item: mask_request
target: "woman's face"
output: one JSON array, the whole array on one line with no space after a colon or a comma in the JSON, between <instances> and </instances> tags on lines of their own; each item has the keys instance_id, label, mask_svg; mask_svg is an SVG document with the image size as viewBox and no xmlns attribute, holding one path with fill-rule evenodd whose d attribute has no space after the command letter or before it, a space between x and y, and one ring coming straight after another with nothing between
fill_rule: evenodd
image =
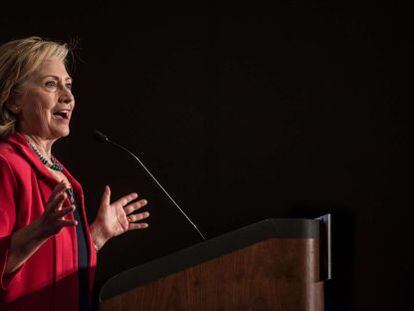
<instances>
[{"instance_id":1,"label":"woman's face","mask_svg":"<svg viewBox=\"0 0 414 311\"><path fill-rule=\"evenodd\" d=\"M19 107L18 118L18 130L24 133L38 136L44 139L57 139L69 135L69 124L74 107L75 101L71 91L72 81L66 70L64 63L56 57L44 61L37 71L24 83L22 94L16 96L15 105Z\"/></svg>"}]
</instances>

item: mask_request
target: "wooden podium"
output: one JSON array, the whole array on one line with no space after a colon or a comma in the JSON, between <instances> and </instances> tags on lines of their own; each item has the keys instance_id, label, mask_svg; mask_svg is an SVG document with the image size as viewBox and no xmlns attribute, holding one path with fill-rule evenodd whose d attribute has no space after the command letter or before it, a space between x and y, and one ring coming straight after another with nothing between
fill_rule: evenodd
<instances>
[{"instance_id":1,"label":"wooden podium","mask_svg":"<svg viewBox=\"0 0 414 311\"><path fill-rule=\"evenodd\" d=\"M326 278L325 255L319 251L326 248L325 238L320 239L322 221L309 219L267 219L195 245L120 273L107 281L100 290L100 311L125 310L137 311L142 310L192 310L196 311L209 310L279 310L283 311L298 310L323 310L323 283Z\"/></svg>"}]
</instances>

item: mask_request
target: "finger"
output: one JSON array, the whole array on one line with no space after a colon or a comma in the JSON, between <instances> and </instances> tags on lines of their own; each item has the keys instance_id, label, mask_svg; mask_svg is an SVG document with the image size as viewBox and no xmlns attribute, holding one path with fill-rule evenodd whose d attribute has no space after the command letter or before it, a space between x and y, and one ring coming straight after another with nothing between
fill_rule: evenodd
<instances>
[{"instance_id":1,"label":"finger","mask_svg":"<svg viewBox=\"0 0 414 311\"><path fill-rule=\"evenodd\" d=\"M113 203L114 204L121 204L122 207L126 206L127 204L138 197L138 194L136 193L131 193L127 195L122 197Z\"/></svg>"},{"instance_id":2,"label":"finger","mask_svg":"<svg viewBox=\"0 0 414 311\"><path fill-rule=\"evenodd\" d=\"M66 182L65 184L64 180L61 181L55 186L53 190L52 195L55 194L66 187Z\"/></svg>"},{"instance_id":3,"label":"finger","mask_svg":"<svg viewBox=\"0 0 414 311\"><path fill-rule=\"evenodd\" d=\"M130 215L129 214L128 218L130 222L135 222L149 217L149 212L144 212L142 213Z\"/></svg>"},{"instance_id":4,"label":"finger","mask_svg":"<svg viewBox=\"0 0 414 311\"><path fill-rule=\"evenodd\" d=\"M59 195L66 189L66 184L62 181L56 186L54 188L48 200L50 202L53 204L52 202L57 200Z\"/></svg>"},{"instance_id":5,"label":"finger","mask_svg":"<svg viewBox=\"0 0 414 311\"><path fill-rule=\"evenodd\" d=\"M129 230L146 229L149 226L148 223L130 223L129 228Z\"/></svg>"},{"instance_id":6,"label":"finger","mask_svg":"<svg viewBox=\"0 0 414 311\"><path fill-rule=\"evenodd\" d=\"M75 226L79 223L75 220L70 220L62 219L58 219L56 222L57 226L61 228L64 227L71 226Z\"/></svg>"},{"instance_id":7,"label":"finger","mask_svg":"<svg viewBox=\"0 0 414 311\"><path fill-rule=\"evenodd\" d=\"M66 181L62 181L56 186L55 186L53 190L51 196L50 194L50 198L52 198L58 195L62 192L66 190L67 187L68 189L68 185L64 182Z\"/></svg>"},{"instance_id":8,"label":"finger","mask_svg":"<svg viewBox=\"0 0 414 311\"><path fill-rule=\"evenodd\" d=\"M101 206L104 205L110 205L110 201L111 191L109 186L107 185L106 184L103 195L102 196L101 202Z\"/></svg>"},{"instance_id":9,"label":"finger","mask_svg":"<svg viewBox=\"0 0 414 311\"><path fill-rule=\"evenodd\" d=\"M57 211L62 209L63 207L63 205L67 197L67 195L65 192L63 195L63 199L61 200L59 200L58 204L57 204L55 209L53 209L53 211Z\"/></svg>"},{"instance_id":10,"label":"finger","mask_svg":"<svg viewBox=\"0 0 414 311\"><path fill-rule=\"evenodd\" d=\"M69 188L70 186L70 185L65 179L61 179L61 181L60 182L65 184L66 188Z\"/></svg>"},{"instance_id":11,"label":"finger","mask_svg":"<svg viewBox=\"0 0 414 311\"><path fill-rule=\"evenodd\" d=\"M75 209L74 205L69 206L71 207L64 208L53 213L52 216L55 219L61 218L62 217L69 213L74 211Z\"/></svg>"},{"instance_id":12,"label":"finger","mask_svg":"<svg viewBox=\"0 0 414 311\"><path fill-rule=\"evenodd\" d=\"M68 195L64 192L58 195L50 201L47 203L46 212L51 213L55 212L57 210L61 207L67 196Z\"/></svg>"},{"instance_id":13,"label":"finger","mask_svg":"<svg viewBox=\"0 0 414 311\"><path fill-rule=\"evenodd\" d=\"M60 195L62 193L66 192L66 190L70 188L70 185L66 183L66 182L62 180L53 190L49 200Z\"/></svg>"},{"instance_id":14,"label":"finger","mask_svg":"<svg viewBox=\"0 0 414 311\"><path fill-rule=\"evenodd\" d=\"M148 203L146 199L143 199L137 202L133 203L132 203L124 207L125 212L127 215L130 214L135 211L141 208L146 205Z\"/></svg>"}]
</instances>

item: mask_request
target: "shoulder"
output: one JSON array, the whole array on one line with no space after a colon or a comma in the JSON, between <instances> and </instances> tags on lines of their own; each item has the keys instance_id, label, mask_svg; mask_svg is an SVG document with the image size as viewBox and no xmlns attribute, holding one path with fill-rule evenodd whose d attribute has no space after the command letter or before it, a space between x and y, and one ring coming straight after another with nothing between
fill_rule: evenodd
<instances>
[{"instance_id":1,"label":"shoulder","mask_svg":"<svg viewBox=\"0 0 414 311\"><path fill-rule=\"evenodd\" d=\"M0 183L2 187L3 188L7 188L7 187L12 185L16 186L17 184L17 180L15 174L15 173L11 167L10 163L0 152Z\"/></svg>"},{"instance_id":2,"label":"shoulder","mask_svg":"<svg viewBox=\"0 0 414 311\"><path fill-rule=\"evenodd\" d=\"M12 171L13 174L18 175L25 175L31 171L31 166L23 156L18 152L15 149L12 145L7 143L7 141L0 141L0 169L4 174L4 170L8 169Z\"/></svg>"}]
</instances>

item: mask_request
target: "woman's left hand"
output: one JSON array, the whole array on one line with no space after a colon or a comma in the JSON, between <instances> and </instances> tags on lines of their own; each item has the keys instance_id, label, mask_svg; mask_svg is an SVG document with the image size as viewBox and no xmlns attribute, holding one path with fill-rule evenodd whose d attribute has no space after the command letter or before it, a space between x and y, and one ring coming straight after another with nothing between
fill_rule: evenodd
<instances>
[{"instance_id":1,"label":"woman's left hand","mask_svg":"<svg viewBox=\"0 0 414 311\"><path fill-rule=\"evenodd\" d=\"M124 233L130 230L143 229L148 228L148 223L135 223L135 222L149 217L149 212L133 213L147 204L146 200L142 199L133 203L129 203L138 197L138 193L131 193L122 197L114 202L110 203L111 192L109 186L106 186L102 198L101 202L95 222L91 226L91 234L98 251L109 239Z\"/></svg>"}]
</instances>

